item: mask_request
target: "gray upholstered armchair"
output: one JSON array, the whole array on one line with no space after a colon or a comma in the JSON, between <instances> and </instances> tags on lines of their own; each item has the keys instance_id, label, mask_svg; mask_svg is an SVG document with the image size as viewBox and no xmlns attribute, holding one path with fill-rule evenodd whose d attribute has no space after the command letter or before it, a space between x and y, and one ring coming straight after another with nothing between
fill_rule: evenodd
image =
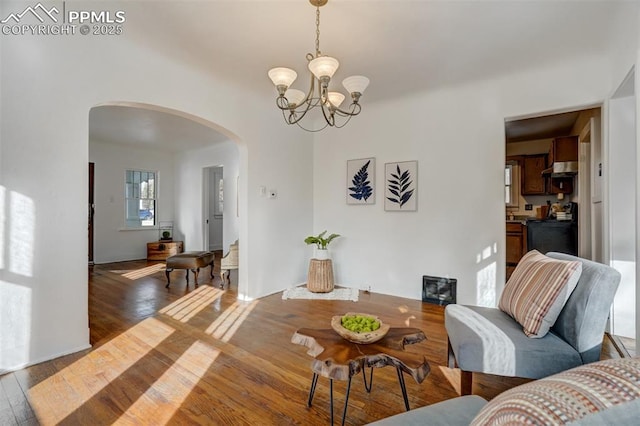
<instances>
[{"instance_id":1,"label":"gray upholstered armchair","mask_svg":"<svg viewBox=\"0 0 640 426\"><path fill-rule=\"evenodd\" d=\"M448 305L445 311L445 324L449 341L449 366L461 368L461 393L466 396L472 392L472 372L515 377L538 379L584 364L599 360L602 341L611 305L620 280L620 273L608 266L566 254L556 253L546 253L549 258L582 262L582 272L575 288L564 305L550 332L541 338L529 338L523 331L523 327L503 311L495 308L459 305Z\"/></svg>"}]
</instances>

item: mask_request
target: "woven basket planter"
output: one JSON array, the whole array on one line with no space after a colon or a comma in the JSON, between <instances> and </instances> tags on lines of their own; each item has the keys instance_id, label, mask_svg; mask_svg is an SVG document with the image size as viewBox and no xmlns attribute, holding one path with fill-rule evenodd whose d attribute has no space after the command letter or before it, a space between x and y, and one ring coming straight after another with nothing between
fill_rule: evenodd
<instances>
[{"instance_id":1,"label":"woven basket planter","mask_svg":"<svg viewBox=\"0 0 640 426\"><path fill-rule=\"evenodd\" d=\"M332 263L331 259L322 260L314 259L310 260L308 275L307 288L310 292L321 293L327 293L333 291L334 287L334 281Z\"/></svg>"}]
</instances>

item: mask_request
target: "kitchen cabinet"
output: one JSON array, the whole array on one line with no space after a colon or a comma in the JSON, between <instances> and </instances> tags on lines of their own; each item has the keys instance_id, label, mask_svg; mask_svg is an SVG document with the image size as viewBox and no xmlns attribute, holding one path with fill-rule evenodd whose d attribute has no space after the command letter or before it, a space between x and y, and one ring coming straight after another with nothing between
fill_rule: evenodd
<instances>
[{"instance_id":1,"label":"kitchen cabinet","mask_svg":"<svg viewBox=\"0 0 640 426\"><path fill-rule=\"evenodd\" d=\"M553 167L554 163L573 162L578 162L578 136L568 136L553 139L548 155L548 163L549 167ZM557 193L569 194L573 192L574 176L560 177L547 177L546 190L547 194L559 194Z\"/></svg>"},{"instance_id":2,"label":"kitchen cabinet","mask_svg":"<svg viewBox=\"0 0 640 426\"><path fill-rule=\"evenodd\" d=\"M547 155L543 154L538 155L532 155L524 156L521 163L522 170L521 179L521 191L522 195L545 195L545 179L542 174L546 167Z\"/></svg>"},{"instance_id":3,"label":"kitchen cabinet","mask_svg":"<svg viewBox=\"0 0 640 426\"><path fill-rule=\"evenodd\" d=\"M508 280L520 260L527 251L527 226L521 223L507 222L506 225L506 279Z\"/></svg>"},{"instance_id":4,"label":"kitchen cabinet","mask_svg":"<svg viewBox=\"0 0 640 426\"><path fill-rule=\"evenodd\" d=\"M578 161L578 136L569 136L565 137L554 138L551 144L548 156L548 162L551 166L555 162L561 162Z\"/></svg>"}]
</instances>

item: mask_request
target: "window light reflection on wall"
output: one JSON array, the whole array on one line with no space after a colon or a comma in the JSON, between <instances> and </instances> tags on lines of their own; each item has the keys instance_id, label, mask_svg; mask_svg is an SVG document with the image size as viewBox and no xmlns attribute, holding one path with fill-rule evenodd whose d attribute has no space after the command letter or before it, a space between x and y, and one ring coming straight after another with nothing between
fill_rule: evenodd
<instances>
[{"instance_id":1,"label":"window light reflection on wall","mask_svg":"<svg viewBox=\"0 0 640 426\"><path fill-rule=\"evenodd\" d=\"M34 239L36 216L34 201L30 198L14 191L10 191L9 232L9 270L14 273L28 277L33 277L33 272Z\"/></svg>"}]
</instances>

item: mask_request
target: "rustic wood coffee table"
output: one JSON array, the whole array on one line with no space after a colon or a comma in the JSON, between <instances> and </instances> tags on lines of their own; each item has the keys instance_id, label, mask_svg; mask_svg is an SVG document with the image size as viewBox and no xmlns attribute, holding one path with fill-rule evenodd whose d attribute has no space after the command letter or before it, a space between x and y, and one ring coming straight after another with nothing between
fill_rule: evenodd
<instances>
[{"instance_id":1,"label":"rustic wood coffee table","mask_svg":"<svg viewBox=\"0 0 640 426\"><path fill-rule=\"evenodd\" d=\"M411 375L417 383L422 383L430 371L429 365L423 354L405 350L405 345L415 344L427 339L422 331L416 328L396 328L392 327L384 338L377 342L369 344L359 344L353 343L341 337L332 329L318 329L302 328L296 331L292 337L291 342L309 348L307 354L314 357L312 365L313 376L307 405L311 406L317 382L319 375L330 379L330 396L331 424L333 424L333 380L348 380L342 420L344 426L352 377L362 371L365 388L367 392L371 391L374 367L395 366L406 409L410 410L403 373ZM366 367L371 368L370 375L368 382L365 372Z\"/></svg>"}]
</instances>

